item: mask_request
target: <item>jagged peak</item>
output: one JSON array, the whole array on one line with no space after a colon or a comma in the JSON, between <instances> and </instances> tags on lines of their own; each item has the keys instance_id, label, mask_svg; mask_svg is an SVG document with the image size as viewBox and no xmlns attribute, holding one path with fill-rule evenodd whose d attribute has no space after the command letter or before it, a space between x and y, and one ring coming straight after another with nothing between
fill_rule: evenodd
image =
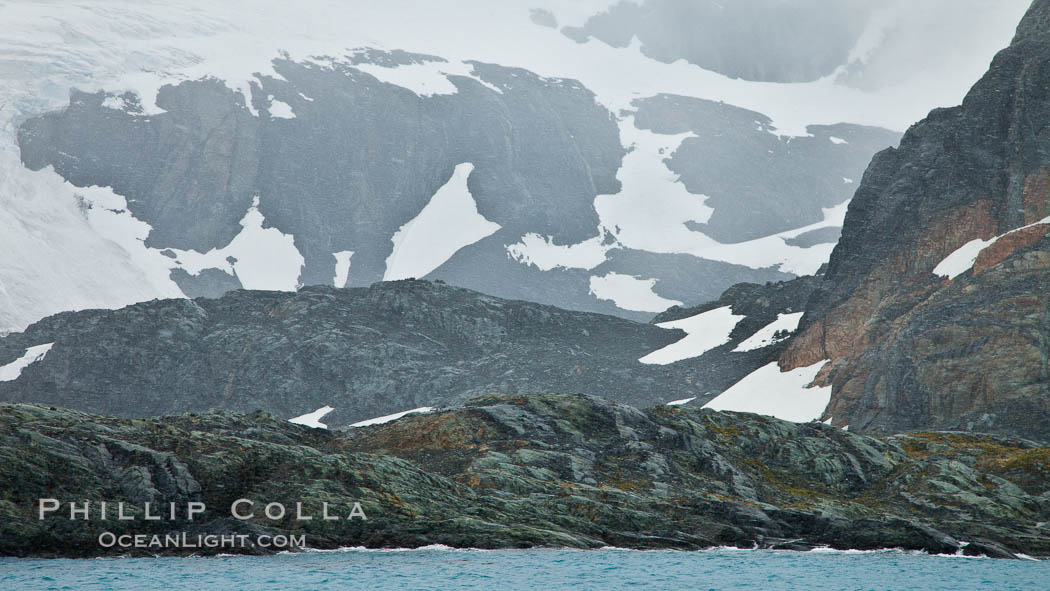
<instances>
[{"instance_id":1,"label":"jagged peak","mask_svg":"<svg viewBox=\"0 0 1050 591\"><path fill-rule=\"evenodd\" d=\"M1038 37L1044 37L1050 35L1050 0L1034 0L1019 24L1011 44L1017 44Z\"/></svg>"}]
</instances>

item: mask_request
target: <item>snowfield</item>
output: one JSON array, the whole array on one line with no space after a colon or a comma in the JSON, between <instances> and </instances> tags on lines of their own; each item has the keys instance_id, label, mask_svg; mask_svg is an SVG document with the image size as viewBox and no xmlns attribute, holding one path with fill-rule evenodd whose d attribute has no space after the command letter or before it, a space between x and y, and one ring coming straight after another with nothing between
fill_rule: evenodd
<instances>
[{"instance_id":1,"label":"snowfield","mask_svg":"<svg viewBox=\"0 0 1050 591\"><path fill-rule=\"evenodd\" d=\"M807 422L821 417L831 398L831 387L811 387L811 383L826 361L822 361L813 365L784 372L773 362L756 370L707 403L703 408L722 411L748 412L767 415L794 422Z\"/></svg>"},{"instance_id":2,"label":"snowfield","mask_svg":"<svg viewBox=\"0 0 1050 591\"><path fill-rule=\"evenodd\" d=\"M470 162L457 165L450 180L433 195L430 201L416 217L401 227L392 237L393 251L388 258L384 280L393 280L423 277L446 261L458 250L492 234L500 229L500 225L486 219L478 213L476 203L467 186L468 179L474 167Z\"/></svg>"}]
</instances>

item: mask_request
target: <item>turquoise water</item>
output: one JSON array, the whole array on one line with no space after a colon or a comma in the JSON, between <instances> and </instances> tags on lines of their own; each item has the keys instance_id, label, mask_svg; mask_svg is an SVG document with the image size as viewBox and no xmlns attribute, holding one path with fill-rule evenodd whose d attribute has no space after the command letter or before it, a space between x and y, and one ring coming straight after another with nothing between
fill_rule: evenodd
<instances>
[{"instance_id":1,"label":"turquoise water","mask_svg":"<svg viewBox=\"0 0 1050 591\"><path fill-rule=\"evenodd\" d=\"M245 557L57 560L0 559L0 590L76 589L157 590L194 589L209 591L224 589L273 590L300 589L469 589L507 591L522 589L588 589L605 590L625 588L669 589L842 590L1004 591L1050 589L1050 562L993 560L984 558L940 557L894 551L872 552L810 552L718 550L695 552L604 550L589 551L557 550L472 551L435 548L414 550L353 550Z\"/></svg>"}]
</instances>

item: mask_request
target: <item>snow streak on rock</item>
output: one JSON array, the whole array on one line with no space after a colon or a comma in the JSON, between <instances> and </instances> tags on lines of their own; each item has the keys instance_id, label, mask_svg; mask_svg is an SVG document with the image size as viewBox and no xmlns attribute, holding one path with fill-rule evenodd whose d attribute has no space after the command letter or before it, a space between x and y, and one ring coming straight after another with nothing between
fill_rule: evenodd
<instances>
[{"instance_id":1,"label":"snow streak on rock","mask_svg":"<svg viewBox=\"0 0 1050 591\"><path fill-rule=\"evenodd\" d=\"M362 427L382 424L394 421L408 415L426 413L431 412L436 409L429 407L421 407L418 408L375 418L366 420L351 424L350 427Z\"/></svg>"},{"instance_id":2,"label":"snow streak on rock","mask_svg":"<svg viewBox=\"0 0 1050 591\"><path fill-rule=\"evenodd\" d=\"M0 381L12 381L17 379L25 368L43 359L48 352L53 347L54 343L48 343L27 348L23 356L10 363L0 366Z\"/></svg>"},{"instance_id":3,"label":"snow streak on rock","mask_svg":"<svg viewBox=\"0 0 1050 591\"><path fill-rule=\"evenodd\" d=\"M684 330L687 334L684 338L663 348L653 352L638 360L643 363L664 365L685 359L697 357L714 348L729 342L732 330L744 316L733 314L729 305L686 318L657 324L660 328Z\"/></svg>"}]
</instances>

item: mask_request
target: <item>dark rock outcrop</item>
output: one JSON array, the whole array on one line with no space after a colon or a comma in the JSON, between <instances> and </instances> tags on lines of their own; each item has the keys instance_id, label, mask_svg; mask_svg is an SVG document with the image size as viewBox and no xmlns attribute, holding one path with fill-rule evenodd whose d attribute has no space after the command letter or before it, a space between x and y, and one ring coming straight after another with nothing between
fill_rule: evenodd
<instances>
[{"instance_id":1,"label":"dark rock outcrop","mask_svg":"<svg viewBox=\"0 0 1050 591\"><path fill-rule=\"evenodd\" d=\"M693 549L721 545L786 549L895 547L939 553L1049 556L1050 542L1039 524L1048 521L1047 482L1040 474L1050 466L1050 450L1023 441L947 433L921 433L880 440L817 423L795 424L752 415L666 407L643 410L582 396L550 395L528 397L491 395L468 402L466 406L342 433L298 426L264 413L185 415L146 420L108 418L34 405L0 404L0 556L86 556L129 553L126 549L104 549L97 542L100 532L158 535L172 532L305 535L309 547L413 547L438 543L459 547L602 546ZM250 547L213 549L139 549L130 553L262 552ZM241 497L255 502L253 520L233 520L229 505ZM176 504L176 520L143 520L145 502L155 508ZM323 520L318 517L326 501L332 515L347 516L359 502L368 520ZM98 519L101 500L113 510L122 501L133 520ZM68 520L68 502L92 502L89 520ZM37 519L39 498L59 499L62 510ZM261 512L267 502L289 507L285 517L270 521ZM207 509L192 522L184 519L187 502L203 502ZM293 518L297 501L314 520L298 521Z\"/></svg>"},{"instance_id":2,"label":"dark rock outcrop","mask_svg":"<svg viewBox=\"0 0 1050 591\"><path fill-rule=\"evenodd\" d=\"M685 318L710 310L724 306L731 306L734 314L748 316L741 323L753 324L756 329L747 331L748 336L758 329L776 319L779 314L803 311L812 294L823 284L823 273L817 275L800 277L791 280L765 284L743 283L735 285L727 290L717 299L701 305L687 308L676 306L672 307L655 317L651 322L658 323Z\"/></svg>"},{"instance_id":3,"label":"dark rock outcrop","mask_svg":"<svg viewBox=\"0 0 1050 591\"><path fill-rule=\"evenodd\" d=\"M820 244L837 244L841 233L841 228L833 227L827 227L809 231L792 238L784 240L785 244L804 248Z\"/></svg>"},{"instance_id":4,"label":"dark rock outcrop","mask_svg":"<svg viewBox=\"0 0 1050 591\"><path fill-rule=\"evenodd\" d=\"M1047 333L1050 242L1045 237L1050 225L1037 223L1050 213L1050 2L1037 0L1023 20L1012 45L997 55L988 71L958 107L936 110L909 130L897 148L881 152L873 159L849 208L841 238L831 258L821 290L812 298L798 336L781 359L781 367L796 367L830 359L818 381L834 386L827 416L858 431L892 432L917 429L962 429L1005 433L1050 440L1050 395L1047 365L1050 349ZM932 273L945 257L971 240L1002 237L978 256L973 268L951 279Z\"/></svg>"}]
</instances>

